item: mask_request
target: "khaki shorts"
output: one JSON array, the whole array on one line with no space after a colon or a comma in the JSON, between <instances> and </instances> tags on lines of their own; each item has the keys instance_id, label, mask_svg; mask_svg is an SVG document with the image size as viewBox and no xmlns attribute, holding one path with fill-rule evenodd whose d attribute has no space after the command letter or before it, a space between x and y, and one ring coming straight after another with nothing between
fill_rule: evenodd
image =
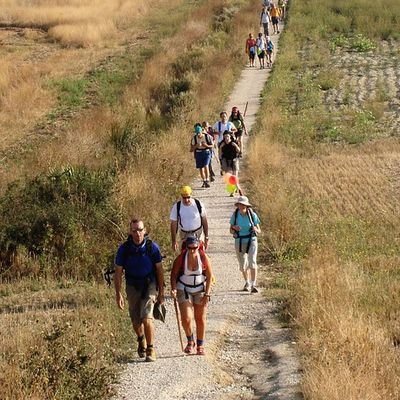
<instances>
[{"instance_id":1,"label":"khaki shorts","mask_svg":"<svg viewBox=\"0 0 400 400\"><path fill-rule=\"evenodd\" d=\"M200 305L204 296L204 291L193 293L187 293L188 297L187 299L184 290L177 290L177 300L179 304L183 303L187 301L191 303L192 304Z\"/></svg>"},{"instance_id":2,"label":"khaki shorts","mask_svg":"<svg viewBox=\"0 0 400 400\"><path fill-rule=\"evenodd\" d=\"M129 314L133 325L139 326L145 318L149 319L153 319L153 313L154 305L156 301L157 294L156 285L155 283L151 283L148 288L147 292L142 299L142 292L129 285L126 285L126 291L129 307Z\"/></svg>"}]
</instances>

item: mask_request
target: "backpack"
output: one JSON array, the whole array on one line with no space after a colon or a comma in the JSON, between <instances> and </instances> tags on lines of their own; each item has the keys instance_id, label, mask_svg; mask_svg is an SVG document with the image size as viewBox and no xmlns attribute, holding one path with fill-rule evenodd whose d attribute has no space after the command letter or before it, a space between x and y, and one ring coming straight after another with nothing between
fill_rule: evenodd
<instances>
[{"instance_id":1,"label":"backpack","mask_svg":"<svg viewBox=\"0 0 400 400\"><path fill-rule=\"evenodd\" d=\"M267 44L267 50L272 52L274 48L274 45L272 41L268 41Z\"/></svg>"},{"instance_id":2,"label":"backpack","mask_svg":"<svg viewBox=\"0 0 400 400\"><path fill-rule=\"evenodd\" d=\"M181 220L180 215L181 201L180 199L177 203L177 232L180 224L182 226L180 222ZM203 224L202 223L201 215L202 213L202 207L200 202L198 199L194 198L200 217L201 221L201 225L200 226L197 230L201 228Z\"/></svg>"},{"instance_id":3,"label":"backpack","mask_svg":"<svg viewBox=\"0 0 400 400\"><path fill-rule=\"evenodd\" d=\"M242 239L249 239L247 243L247 247L245 253L248 253L249 249L250 249L251 239L253 236L257 236L253 229L255 225L254 222L253 215L253 211L249 206L246 211L246 213L249 219L251 226L251 231L249 235L241 236L240 237L239 232L236 233L234 237L239 239L239 252L242 253ZM237 225L237 219L239 211L237 207L234 213L234 221L233 225Z\"/></svg>"},{"instance_id":4,"label":"backpack","mask_svg":"<svg viewBox=\"0 0 400 400\"><path fill-rule=\"evenodd\" d=\"M155 256L153 250L153 243L151 239L147 236L145 236L146 243L145 244L145 250L147 255L151 258L153 265L153 270L151 274L155 274L153 275L156 276L155 271L155 267L156 261L154 257ZM128 254L130 244L132 240L132 239L131 235L129 235L125 242L122 244L123 248L123 253L124 263L125 265L129 256L129 252ZM114 263L105 270L103 275L109 287L111 286L111 275L115 273L115 268Z\"/></svg>"},{"instance_id":5,"label":"backpack","mask_svg":"<svg viewBox=\"0 0 400 400\"><path fill-rule=\"evenodd\" d=\"M208 133L204 133L207 145L213 145L213 142L211 137ZM198 144L197 143L197 135L195 135L193 139L194 139L194 145Z\"/></svg>"}]
</instances>

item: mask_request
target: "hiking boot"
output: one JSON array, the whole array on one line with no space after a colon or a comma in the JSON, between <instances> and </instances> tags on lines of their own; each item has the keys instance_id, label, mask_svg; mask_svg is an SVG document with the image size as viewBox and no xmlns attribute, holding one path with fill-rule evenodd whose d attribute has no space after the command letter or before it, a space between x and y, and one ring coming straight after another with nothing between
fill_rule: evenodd
<instances>
[{"instance_id":1,"label":"hiking boot","mask_svg":"<svg viewBox=\"0 0 400 400\"><path fill-rule=\"evenodd\" d=\"M249 292L250 290L250 284L246 282L244 287L243 290L244 291L245 291Z\"/></svg>"},{"instance_id":2,"label":"hiking boot","mask_svg":"<svg viewBox=\"0 0 400 400\"><path fill-rule=\"evenodd\" d=\"M146 349L147 345L145 337L144 337L141 339L138 338L138 346L137 351L138 355L140 358L144 358L146 355Z\"/></svg>"},{"instance_id":3,"label":"hiking boot","mask_svg":"<svg viewBox=\"0 0 400 400\"><path fill-rule=\"evenodd\" d=\"M146 350L146 357L145 361L147 362L151 362L156 361L156 355L155 351L153 347L148 347Z\"/></svg>"},{"instance_id":4,"label":"hiking boot","mask_svg":"<svg viewBox=\"0 0 400 400\"><path fill-rule=\"evenodd\" d=\"M184 350L184 353L189 354L194 354L195 352L195 345L194 341L188 341L188 342Z\"/></svg>"},{"instance_id":5,"label":"hiking boot","mask_svg":"<svg viewBox=\"0 0 400 400\"><path fill-rule=\"evenodd\" d=\"M257 288L254 286L252 286L251 289L251 293L258 293L259 292Z\"/></svg>"}]
</instances>

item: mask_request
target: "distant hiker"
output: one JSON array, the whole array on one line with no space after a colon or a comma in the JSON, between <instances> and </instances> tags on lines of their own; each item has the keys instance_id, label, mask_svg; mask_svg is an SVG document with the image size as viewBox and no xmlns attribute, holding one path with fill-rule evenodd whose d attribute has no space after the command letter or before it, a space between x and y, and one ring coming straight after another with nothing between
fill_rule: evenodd
<instances>
[{"instance_id":1,"label":"distant hiker","mask_svg":"<svg viewBox=\"0 0 400 400\"><path fill-rule=\"evenodd\" d=\"M196 164L196 168L198 168L200 172L201 178L203 182L202 188L210 188L209 179L209 165L211 161L211 155L212 149L214 145L212 136L205 132L202 127L200 123L195 124L195 134L191 140L190 149L191 152L194 152Z\"/></svg>"},{"instance_id":2,"label":"distant hiker","mask_svg":"<svg viewBox=\"0 0 400 400\"><path fill-rule=\"evenodd\" d=\"M235 249L241 273L242 272L245 282L244 291L248 291L252 293L258 293L258 290L256 286L257 272L257 251L258 249L257 234L261 233L259 216L251 209L251 204L246 196L239 196L235 204L236 209L230 219L230 232L235 239Z\"/></svg>"},{"instance_id":3,"label":"distant hiker","mask_svg":"<svg viewBox=\"0 0 400 400\"><path fill-rule=\"evenodd\" d=\"M215 153L214 152L215 146L213 146L213 148L211 150L211 159L209 165L209 170L210 182L216 181L215 180L215 174L213 170L213 167L212 162L215 157ZM210 135L214 143L214 139L213 129L209 124L207 121L203 121L201 125L202 125L203 129L206 133Z\"/></svg>"},{"instance_id":4,"label":"distant hiker","mask_svg":"<svg viewBox=\"0 0 400 400\"><path fill-rule=\"evenodd\" d=\"M267 67L272 67L273 57L274 45L270 37L268 35L266 38L266 53L267 63Z\"/></svg>"},{"instance_id":5,"label":"distant hiker","mask_svg":"<svg viewBox=\"0 0 400 400\"><path fill-rule=\"evenodd\" d=\"M229 121L233 123L235 125L236 131L234 134L236 140L239 146L240 150L239 158L240 157L242 156L243 146L242 138L244 132L247 136L248 134L244 119L238 108L239 107L234 106L232 109L231 114L229 118Z\"/></svg>"},{"instance_id":6,"label":"distant hiker","mask_svg":"<svg viewBox=\"0 0 400 400\"><path fill-rule=\"evenodd\" d=\"M273 32L274 34L278 34L280 33L279 28L279 22L280 12L278 7L273 3L271 3L270 11L271 19L273 27Z\"/></svg>"},{"instance_id":7,"label":"distant hiker","mask_svg":"<svg viewBox=\"0 0 400 400\"><path fill-rule=\"evenodd\" d=\"M199 248L200 242L196 236L188 236L186 239L185 248L178 257L174 261L171 273L171 296L178 301L181 315L182 325L187 338L187 345L183 352L190 354L205 355L204 344L206 325L206 312L210 297L212 278L212 270L210 260L203 250ZM193 317L196 325L196 344L194 340Z\"/></svg>"},{"instance_id":8,"label":"distant hiker","mask_svg":"<svg viewBox=\"0 0 400 400\"><path fill-rule=\"evenodd\" d=\"M252 33L249 33L249 37L247 38L245 47L245 51L249 58L249 67L253 67L255 66L254 63L256 52L256 41Z\"/></svg>"},{"instance_id":9,"label":"distant hiker","mask_svg":"<svg viewBox=\"0 0 400 400\"><path fill-rule=\"evenodd\" d=\"M232 141L231 132L225 131L223 136L224 138L219 147L221 163L221 166L224 173L230 173L237 176L239 169L239 158L240 150L239 145Z\"/></svg>"},{"instance_id":10,"label":"distant hiker","mask_svg":"<svg viewBox=\"0 0 400 400\"><path fill-rule=\"evenodd\" d=\"M228 120L228 116L226 111L222 111L220 114L220 120L216 122L213 126L213 130L215 135L219 135L217 137L217 144L221 143L223 139L223 132L228 131L233 133L237 130L236 129L233 123L229 121Z\"/></svg>"},{"instance_id":11,"label":"distant hiker","mask_svg":"<svg viewBox=\"0 0 400 400\"><path fill-rule=\"evenodd\" d=\"M139 356L147 361L156 361L156 354L154 348L154 338L153 309L156 301L161 304L164 302L164 283L162 261L162 257L158 245L147 237L143 221L137 218L133 218L130 223L130 233L126 242L119 246L115 260L115 278L114 280L117 304L120 309L124 309L124 298L121 291L122 283L122 275L125 275L127 297L129 308L129 313L133 328L137 336L138 345L137 352Z\"/></svg>"},{"instance_id":12,"label":"distant hiker","mask_svg":"<svg viewBox=\"0 0 400 400\"><path fill-rule=\"evenodd\" d=\"M262 33L260 32L256 41L257 53L259 59L260 69L266 68L265 67L265 60L264 62L265 52L266 46L265 39Z\"/></svg>"},{"instance_id":13,"label":"distant hiker","mask_svg":"<svg viewBox=\"0 0 400 400\"><path fill-rule=\"evenodd\" d=\"M264 27L263 28L264 35L268 36L269 34L269 23L271 23L271 17L267 7L265 5L262 10L260 14L260 26Z\"/></svg>"},{"instance_id":14,"label":"distant hiker","mask_svg":"<svg viewBox=\"0 0 400 400\"><path fill-rule=\"evenodd\" d=\"M179 236L182 241L188 236L194 235L200 239L203 232L204 234L205 249L207 249L209 239L208 234L208 222L205 207L201 201L192 197L192 190L190 186L183 186L181 189L181 200L177 201L173 206L170 213L170 230L172 246L173 250L176 251L180 249Z\"/></svg>"},{"instance_id":15,"label":"distant hiker","mask_svg":"<svg viewBox=\"0 0 400 400\"><path fill-rule=\"evenodd\" d=\"M282 22L285 18L286 10L286 5L287 1L285 0L278 0L278 6L280 13L280 19Z\"/></svg>"}]
</instances>

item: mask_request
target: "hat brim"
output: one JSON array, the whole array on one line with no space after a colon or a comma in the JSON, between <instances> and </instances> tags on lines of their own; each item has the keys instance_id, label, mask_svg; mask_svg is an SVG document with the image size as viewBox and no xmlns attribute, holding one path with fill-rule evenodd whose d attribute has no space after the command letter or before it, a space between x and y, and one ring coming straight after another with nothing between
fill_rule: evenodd
<instances>
[{"instance_id":1,"label":"hat brim","mask_svg":"<svg viewBox=\"0 0 400 400\"><path fill-rule=\"evenodd\" d=\"M161 321L164 323L165 323L166 313L166 308L164 304L159 304L161 303L157 302L154 304L153 313L153 318Z\"/></svg>"},{"instance_id":2,"label":"hat brim","mask_svg":"<svg viewBox=\"0 0 400 400\"><path fill-rule=\"evenodd\" d=\"M251 207L251 204L247 202L236 202L235 205L236 206L240 204L250 207Z\"/></svg>"}]
</instances>

